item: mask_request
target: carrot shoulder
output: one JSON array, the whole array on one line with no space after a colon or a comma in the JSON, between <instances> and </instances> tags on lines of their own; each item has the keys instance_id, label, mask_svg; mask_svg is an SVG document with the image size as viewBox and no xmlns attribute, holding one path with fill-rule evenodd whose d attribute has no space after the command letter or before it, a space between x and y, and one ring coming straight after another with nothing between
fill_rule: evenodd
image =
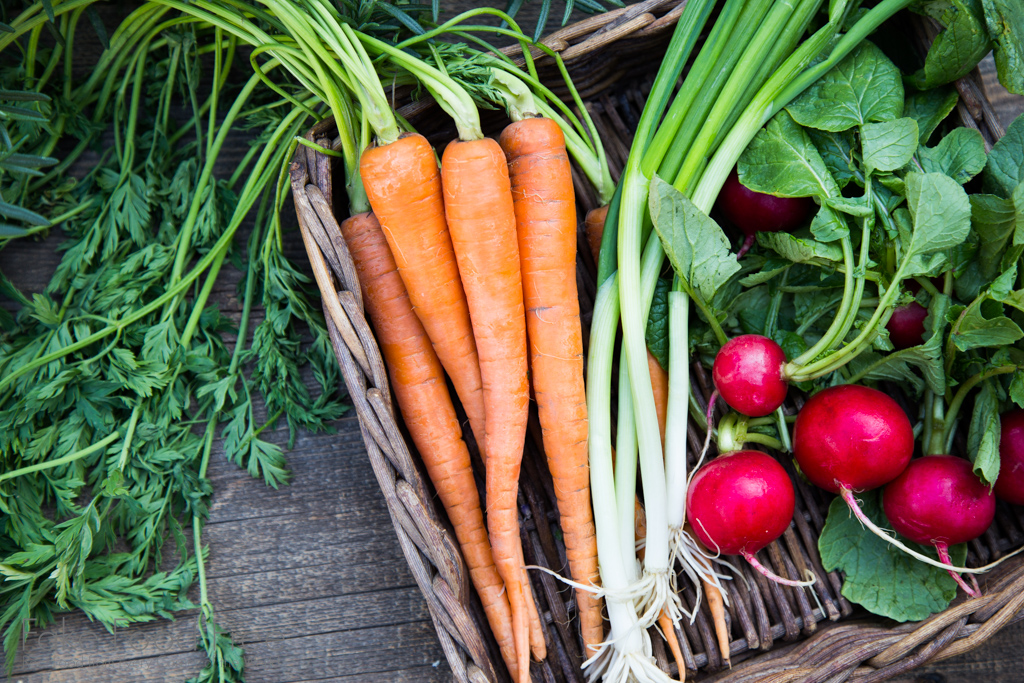
<instances>
[{"instance_id":1,"label":"carrot shoulder","mask_svg":"<svg viewBox=\"0 0 1024 683\"><path fill-rule=\"evenodd\" d=\"M392 379L392 385L400 411L451 522L488 620L507 665L513 673L517 670L511 612L502 580L495 566L467 449L451 400L441 366L413 308L382 231L373 214L359 214L342 222L342 230L356 266L367 311L373 325Z\"/></svg>"},{"instance_id":2,"label":"carrot shoulder","mask_svg":"<svg viewBox=\"0 0 1024 683\"><path fill-rule=\"evenodd\" d=\"M471 428L480 448L484 449L484 405L478 358L468 309L445 217L440 175L433 150L427 140L420 134L409 134L388 145L368 148L361 156L360 172L370 204L381 225L417 316L421 321L442 365L450 377L469 420Z\"/></svg>"},{"instance_id":3,"label":"carrot shoulder","mask_svg":"<svg viewBox=\"0 0 1024 683\"><path fill-rule=\"evenodd\" d=\"M497 568L505 583L512 611L521 682L528 681L529 641L529 618L522 578L523 554L519 535L517 492L528 414L529 397L524 306L513 206L505 158L496 141L485 139L450 142L441 158L445 212L467 300L479 358L485 413L487 523Z\"/></svg>"},{"instance_id":4,"label":"carrot shoulder","mask_svg":"<svg viewBox=\"0 0 1024 683\"><path fill-rule=\"evenodd\" d=\"M522 278L532 381L549 469L552 475L571 576L576 582L597 585L598 581L596 538L590 498L588 454L588 427L584 378L582 335L576 281L576 212L570 165L561 130L550 118L529 118L507 125L499 140L508 161L515 210ZM582 637L589 655L604 640L600 601L589 591L577 590Z\"/></svg>"}]
</instances>

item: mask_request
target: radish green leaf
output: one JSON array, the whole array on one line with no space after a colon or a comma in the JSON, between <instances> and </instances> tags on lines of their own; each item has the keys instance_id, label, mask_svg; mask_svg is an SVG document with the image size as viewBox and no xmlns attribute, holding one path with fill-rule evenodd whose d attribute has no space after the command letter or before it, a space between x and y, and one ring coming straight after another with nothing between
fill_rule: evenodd
<instances>
[{"instance_id":1,"label":"radish green leaf","mask_svg":"<svg viewBox=\"0 0 1024 683\"><path fill-rule=\"evenodd\" d=\"M666 254L677 272L692 292L700 296L706 302L711 301L716 291L734 274L740 270L740 265L731 250L729 240L715 221L697 207L684 195L656 175L650 186L649 204L654 227L661 240Z\"/></svg>"},{"instance_id":2,"label":"radish green leaf","mask_svg":"<svg viewBox=\"0 0 1024 683\"><path fill-rule=\"evenodd\" d=\"M992 380L984 382L975 399L973 412L968 433L967 446L968 455L974 465L974 471L987 484L994 485L999 473L1000 464L999 453L1000 429L999 405Z\"/></svg>"},{"instance_id":3,"label":"radish green leaf","mask_svg":"<svg viewBox=\"0 0 1024 683\"><path fill-rule=\"evenodd\" d=\"M997 71L1001 84L1009 91L1018 94L1024 94L1024 6L1017 0L981 0L988 30L997 43L994 55Z\"/></svg>"},{"instance_id":4,"label":"radish green leaf","mask_svg":"<svg viewBox=\"0 0 1024 683\"><path fill-rule=\"evenodd\" d=\"M830 131L842 131L864 123L891 120L901 116L904 104L904 89L899 69L872 43L865 41L840 63L828 72L786 108L800 125Z\"/></svg>"},{"instance_id":5,"label":"radish green leaf","mask_svg":"<svg viewBox=\"0 0 1024 683\"><path fill-rule=\"evenodd\" d=\"M919 132L916 121L911 118L899 118L889 121L863 124L860 130L864 165L870 171L894 171L908 164L917 149Z\"/></svg>"},{"instance_id":6,"label":"radish green leaf","mask_svg":"<svg viewBox=\"0 0 1024 683\"><path fill-rule=\"evenodd\" d=\"M958 587L947 572L919 561L889 544L861 525L841 498L835 498L830 506L827 521L817 544L826 571L841 570L846 574L841 594L873 613L903 622L921 620L946 608L956 595ZM881 526L888 526L881 508L879 491L858 494L865 515ZM949 548L953 564L961 564L966 558L966 546L962 544ZM937 557L934 548L921 546L902 539L910 547L929 556Z\"/></svg>"},{"instance_id":7,"label":"radish green leaf","mask_svg":"<svg viewBox=\"0 0 1024 683\"><path fill-rule=\"evenodd\" d=\"M942 173L951 177L962 185L966 183L983 170L987 161L983 138L978 130L960 127L950 132L934 148L922 147L917 154L924 172Z\"/></svg>"},{"instance_id":8,"label":"radish green leaf","mask_svg":"<svg viewBox=\"0 0 1024 683\"><path fill-rule=\"evenodd\" d=\"M923 145L939 125L954 109L959 99L957 91L952 86L943 86L937 88L916 92L908 95L904 107L903 116L912 118L917 121L919 129L919 142Z\"/></svg>"},{"instance_id":9,"label":"radish green leaf","mask_svg":"<svg viewBox=\"0 0 1024 683\"><path fill-rule=\"evenodd\" d=\"M738 171L742 184L755 191L786 197L805 197L810 196L833 197L839 195L839 187L829 172L821 156L808 135L784 109L770 121L765 129L761 130L747 148L739 160Z\"/></svg>"},{"instance_id":10,"label":"radish green leaf","mask_svg":"<svg viewBox=\"0 0 1024 683\"><path fill-rule=\"evenodd\" d=\"M966 0L940 0L924 4L924 13L935 19L946 28L934 40L926 56L924 66L908 79L911 84L922 90L953 82L969 73L991 49L991 41L983 19L980 6Z\"/></svg>"}]
</instances>

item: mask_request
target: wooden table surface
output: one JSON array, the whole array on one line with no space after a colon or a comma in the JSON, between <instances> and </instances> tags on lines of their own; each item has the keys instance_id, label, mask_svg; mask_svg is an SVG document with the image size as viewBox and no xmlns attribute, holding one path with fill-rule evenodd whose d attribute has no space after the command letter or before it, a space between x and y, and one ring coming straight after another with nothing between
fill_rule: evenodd
<instances>
[{"instance_id":1,"label":"wooden table surface","mask_svg":"<svg viewBox=\"0 0 1024 683\"><path fill-rule=\"evenodd\" d=\"M210 597L221 623L245 649L247 680L251 683L411 681L421 682L450 680L450 673L435 636L424 601L406 565L364 450L354 413L334 423L336 434L300 434L288 460L293 477L290 485L274 491L216 454L208 470L215 494L203 539L210 549L207 572ZM196 612L182 614L177 620L136 625L112 634L78 612L57 617L57 623L46 630L32 630L19 654L11 680L27 683L181 682L196 675L206 662L197 647ZM1018 622L969 654L919 669L897 681L939 683L1024 681L1024 622ZM0 268L27 294L41 291L58 262L59 231L40 242L14 242L0 253ZM1005 126L1024 109L1024 99L1001 94L989 67L985 83ZM237 315L241 305L235 295L239 273L226 267L213 298L224 312ZM299 233L289 232L289 254L297 262L305 264ZM244 152L246 141L238 138L226 155L229 159ZM284 445L288 434L281 430L267 437ZM477 4L464 0L449 5L468 7ZM289 205L285 222L296 225Z\"/></svg>"}]
</instances>

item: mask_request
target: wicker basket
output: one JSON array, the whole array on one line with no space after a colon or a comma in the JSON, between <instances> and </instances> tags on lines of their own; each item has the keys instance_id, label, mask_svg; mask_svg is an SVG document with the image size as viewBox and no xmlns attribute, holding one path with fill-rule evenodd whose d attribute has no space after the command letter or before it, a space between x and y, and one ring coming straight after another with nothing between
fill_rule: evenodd
<instances>
[{"instance_id":1,"label":"wicker basket","mask_svg":"<svg viewBox=\"0 0 1024 683\"><path fill-rule=\"evenodd\" d=\"M782 459L797 483L797 513L785 536L761 552L760 561L793 578L810 569L816 574L815 600L805 591L777 586L740 563L747 581L728 582L731 668L725 670L706 604L692 625L684 621L677 633L688 671L700 679L736 683L748 681L881 681L927 662L953 656L974 648L1006 624L1024 618L1024 560L1014 559L983 579L983 598L962 599L924 622L897 625L859 610L840 595L842 576L824 571L816 551L830 497L796 478L787 459ZM332 187L332 159L301 146L290 176L301 233L319 289L333 346L357 414L370 461L388 506L401 547L426 601L441 645L457 681L508 681L508 677L447 522L435 507L430 487L393 407L384 363L363 312L356 272L340 234L338 217L347 215ZM622 169L649 84L682 6L677 0L650 0L569 26L545 39L546 44L561 52L602 134L614 176ZM541 446L540 431L535 412L531 416L520 485L520 523L526 562L560 570L566 566L564 547L557 534L557 507ZM534 680L581 683L582 646L575 622L573 592L545 572L530 573L546 633L548 660L533 665ZM984 536L970 544L969 563L987 563L1024 541L1023 510L1000 504L995 525ZM956 83L962 98L957 111L962 124L980 129L988 145L1004 133L973 75ZM408 104L400 112L439 147L455 136L454 126L430 100ZM595 292L595 266L580 234L578 280L585 339ZM580 175L576 182L580 216L595 205L595 195ZM323 146L332 146L333 124L328 119L310 130L307 137ZM666 672L679 676L660 635L653 637L656 659ZM934 27L920 22L911 29L925 46L934 36ZM693 369L703 396L710 395L708 378L700 366ZM498 115L484 121L485 131L498 132L505 121ZM691 424L691 445L699 446L704 436ZM558 84L558 76L548 63L550 83ZM684 606L693 595L683 592Z\"/></svg>"}]
</instances>

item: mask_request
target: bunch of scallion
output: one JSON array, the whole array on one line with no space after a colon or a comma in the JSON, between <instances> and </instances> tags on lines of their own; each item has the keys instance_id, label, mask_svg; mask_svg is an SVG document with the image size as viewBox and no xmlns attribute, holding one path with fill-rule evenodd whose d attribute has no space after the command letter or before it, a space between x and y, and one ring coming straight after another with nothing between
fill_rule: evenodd
<instances>
[{"instance_id":1,"label":"bunch of scallion","mask_svg":"<svg viewBox=\"0 0 1024 683\"><path fill-rule=\"evenodd\" d=\"M678 561L700 595L702 582L719 583L706 553L684 528L687 481L686 424L690 411L688 318L691 303L722 345L727 339L710 304L716 292L740 267L723 232L707 216L729 172L764 123L838 63L886 20L909 5L912 0L884 0L869 8L854 0L726 0L673 100L672 91L716 4L713 0L690 0L680 19L645 106L617 195L609 209L599 263L598 290L589 350L588 381L592 478L595 498L604 502L595 510L603 585L612 625L603 658L592 663L592 675L615 680L658 680L665 677L654 665L645 629L666 612L674 621L682 617L674 564ZM675 275L667 296L669 392L663 447L648 367L646 336L650 306L667 258ZM648 522L643 568L636 567L633 532L637 461ZM621 322L622 332L614 470L612 464L610 388L617 330Z\"/></svg>"}]
</instances>

